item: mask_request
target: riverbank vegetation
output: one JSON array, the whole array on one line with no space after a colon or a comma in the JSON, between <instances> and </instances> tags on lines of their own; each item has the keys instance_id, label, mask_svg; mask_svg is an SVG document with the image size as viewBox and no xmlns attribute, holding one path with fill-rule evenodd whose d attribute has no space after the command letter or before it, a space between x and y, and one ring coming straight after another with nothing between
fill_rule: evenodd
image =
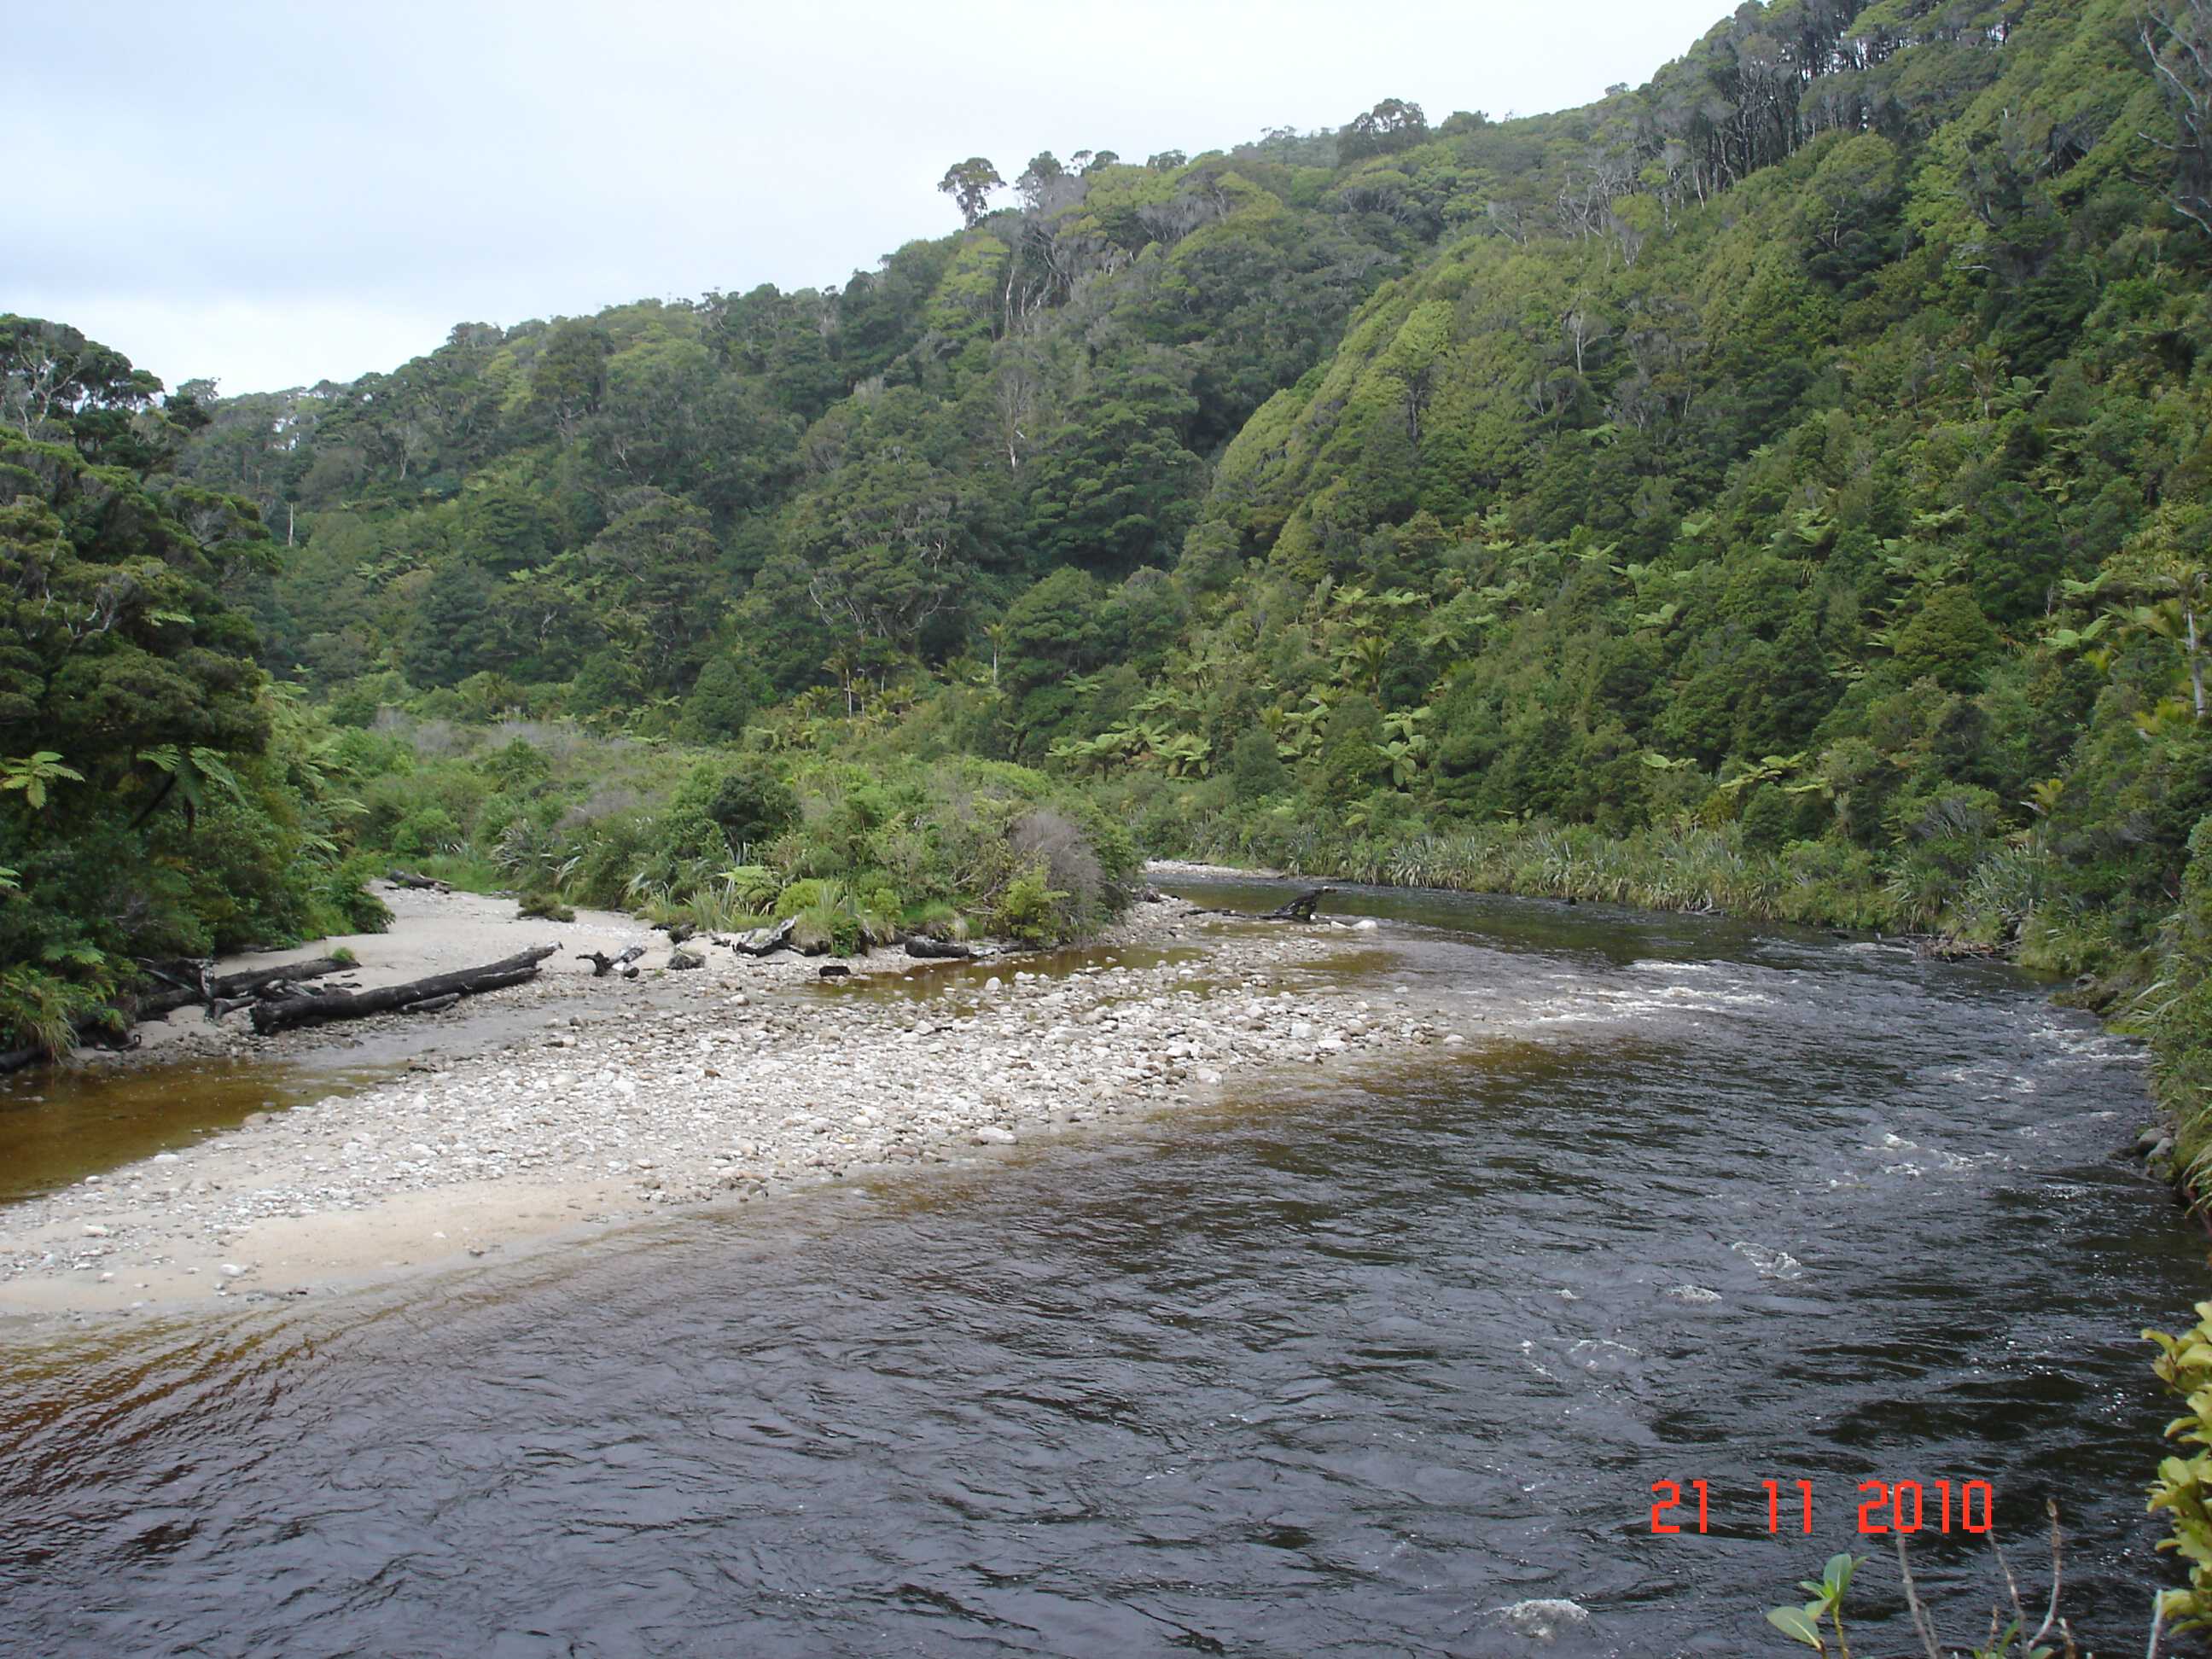
<instances>
[{"instance_id":1,"label":"riverbank vegetation","mask_svg":"<svg viewBox=\"0 0 2212 1659\"><path fill-rule=\"evenodd\" d=\"M2212 1303L2199 1303L2197 1323L2177 1337L2150 1329L2142 1334L2161 1351L2154 1368L2160 1380L2185 1408L2166 1428L2167 1437L2177 1442L2178 1449L2162 1461L2151 1491L2150 1509L2167 1512L2173 1535L2159 1545L2187 1565L2188 1589L2167 1592L2162 1605L2176 1632L2212 1630Z\"/></svg>"},{"instance_id":2,"label":"riverbank vegetation","mask_svg":"<svg viewBox=\"0 0 2212 1659\"><path fill-rule=\"evenodd\" d=\"M251 502L191 484L172 470L174 454L207 416L189 398L155 406L159 384L70 329L0 319L6 425L0 430L0 1048L65 1049L76 1035L119 1030L118 996L137 980L137 956L199 956L254 943L373 925L381 910L347 855L348 775L328 725L297 686L272 682L255 662L256 630L230 600L246 572L265 578L277 554Z\"/></svg>"},{"instance_id":3,"label":"riverbank vegetation","mask_svg":"<svg viewBox=\"0 0 2212 1659\"><path fill-rule=\"evenodd\" d=\"M1034 944L1055 943L1097 930L1123 905L1141 862L1133 837L1085 797L1026 768L962 757L891 757L870 764L751 748L708 750L526 720L475 727L385 711L374 729L349 731L340 745L364 778L357 836L424 873L480 890L514 890L532 902L633 909L660 921L727 930L799 918L801 945L846 954L915 933L949 939L986 933Z\"/></svg>"}]
</instances>

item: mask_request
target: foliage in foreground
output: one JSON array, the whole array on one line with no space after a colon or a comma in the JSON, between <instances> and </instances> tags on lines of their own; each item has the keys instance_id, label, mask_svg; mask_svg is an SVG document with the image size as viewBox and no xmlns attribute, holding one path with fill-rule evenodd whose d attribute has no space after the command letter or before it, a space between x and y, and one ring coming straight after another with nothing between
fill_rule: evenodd
<instances>
[{"instance_id":1,"label":"foliage in foreground","mask_svg":"<svg viewBox=\"0 0 2212 1659\"><path fill-rule=\"evenodd\" d=\"M2166 1426L2166 1437L2196 1450L2163 1458L2151 1491L2149 1509L2167 1510L2173 1534L2158 1547L2175 1552L2188 1566L2188 1588L2166 1593L2163 1607L2178 1631L2212 1629L2212 1301L2197 1304L2197 1322L2179 1337L2150 1329L2142 1334L2161 1351L2154 1368L2161 1382L2184 1402L2186 1409Z\"/></svg>"},{"instance_id":2,"label":"foliage in foreground","mask_svg":"<svg viewBox=\"0 0 2212 1659\"><path fill-rule=\"evenodd\" d=\"M1936 1612L1923 1601L1911 1569L1906 1534L1893 1534L1900 1585L1913 1636L1928 1659L2081 1659L2082 1651L2069 1625L2059 1613L2063 1545L2056 1501L2045 1501L2051 1528L2050 1589L2047 1604L2039 1620L2024 1603L2020 1583L1993 1533L1989 1540L2004 1591L2002 1601L1990 1608L1986 1634L1969 1650L1950 1647L1942 1639ZM1820 1579L1801 1581L1799 1587L1811 1599L1769 1609L1765 1619L1778 1631L1823 1656L1850 1659L1851 1650L1844 1617L1844 1600L1867 1559L1838 1553L1827 1559ZM2170 1596L2154 1595L2147 1653L2156 1659L2171 1612Z\"/></svg>"}]
</instances>

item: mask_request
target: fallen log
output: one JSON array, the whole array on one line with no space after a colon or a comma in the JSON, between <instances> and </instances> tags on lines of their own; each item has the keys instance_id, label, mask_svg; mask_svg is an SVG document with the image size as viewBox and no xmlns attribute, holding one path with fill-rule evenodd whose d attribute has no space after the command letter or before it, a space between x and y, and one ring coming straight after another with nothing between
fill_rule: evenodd
<instances>
[{"instance_id":1,"label":"fallen log","mask_svg":"<svg viewBox=\"0 0 2212 1659\"><path fill-rule=\"evenodd\" d=\"M1239 916L1246 920L1313 921L1321 899L1338 890L1332 886L1322 886L1301 894L1272 911L1259 913L1216 907L1193 907L1188 915Z\"/></svg>"},{"instance_id":2,"label":"fallen log","mask_svg":"<svg viewBox=\"0 0 2212 1659\"><path fill-rule=\"evenodd\" d=\"M450 894L453 890L451 884L444 881L395 867L387 871L387 878L397 884L406 888L433 891L442 894Z\"/></svg>"},{"instance_id":3,"label":"fallen log","mask_svg":"<svg viewBox=\"0 0 2212 1659\"><path fill-rule=\"evenodd\" d=\"M905 952L909 957L924 960L973 960L975 952L964 945L933 940L919 935L908 935L902 941Z\"/></svg>"},{"instance_id":4,"label":"fallen log","mask_svg":"<svg viewBox=\"0 0 2212 1659\"><path fill-rule=\"evenodd\" d=\"M764 957L789 947L796 922L796 917L785 919L771 927L754 930L741 935L732 942L732 948L741 954L757 957Z\"/></svg>"},{"instance_id":5,"label":"fallen log","mask_svg":"<svg viewBox=\"0 0 2212 1659\"><path fill-rule=\"evenodd\" d=\"M547 945L479 967L359 993L313 994L255 1005L251 1016L256 1032L264 1035L326 1021L359 1018L386 1012L407 1011L452 994L467 996L526 981L538 974L540 963L557 951L558 945Z\"/></svg>"},{"instance_id":6,"label":"fallen log","mask_svg":"<svg viewBox=\"0 0 2212 1659\"><path fill-rule=\"evenodd\" d=\"M336 957L326 957L276 967L247 970L221 976L201 975L198 982L188 988L176 986L172 975L155 970L157 976L171 981L172 988L143 998L137 1003L137 1018L142 1020L160 1018L182 1006L200 1004L212 1005L254 995L279 982L321 977L352 965Z\"/></svg>"},{"instance_id":7,"label":"fallen log","mask_svg":"<svg viewBox=\"0 0 2212 1659\"><path fill-rule=\"evenodd\" d=\"M1333 894L1337 890L1332 886L1324 885L1302 893L1273 911L1263 914L1259 919L1308 921L1315 920L1318 904L1323 897Z\"/></svg>"},{"instance_id":8,"label":"fallen log","mask_svg":"<svg viewBox=\"0 0 2212 1659\"><path fill-rule=\"evenodd\" d=\"M212 958L149 958L142 957L135 959L138 967L151 977L172 988L189 991L197 988L201 977L211 969Z\"/></svg>"},{"instance_id":9,"label":"fallen log","mask_svg":"<svg viewBox=\"0 0 2212 1659\"><path fill-rule=\"evenodd\" d=\"M616 956L611 957L599 951L580 953L576 959L591 963L593 966L593 977L603 977L614 969L624 968L645 955L645 946L639 945L632 945Z\"/></svg>"}]
</instances>

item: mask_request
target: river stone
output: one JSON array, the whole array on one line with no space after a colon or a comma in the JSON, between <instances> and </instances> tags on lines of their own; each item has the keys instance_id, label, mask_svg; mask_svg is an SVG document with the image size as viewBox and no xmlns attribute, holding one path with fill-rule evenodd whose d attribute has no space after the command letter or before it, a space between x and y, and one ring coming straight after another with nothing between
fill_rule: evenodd
<instances>
[{"instance_id":1,"label":"river stone","mask_svg":"<svg viewBox=\"0 0 2212 1659\"><path fill-rule=\"evenodd\" d=\"M981 1146L1016 1144L1018 1139L1014 1133L1000 1126L987 1125L975 1130L972 1136L973 1144Z\"/></svg>"}]
</instances>

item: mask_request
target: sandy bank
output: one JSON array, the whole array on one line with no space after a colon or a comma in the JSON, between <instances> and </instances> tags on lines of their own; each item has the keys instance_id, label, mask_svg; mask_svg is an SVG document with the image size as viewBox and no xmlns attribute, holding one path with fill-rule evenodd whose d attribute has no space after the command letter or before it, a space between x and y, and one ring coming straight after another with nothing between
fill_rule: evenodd
<instances>
[{"instance_id":1,"label":"sandy bank","mask_svg":"<svg viewBox=\"0 0 2212 1659\"><path fill-rule=\"evenodd\" d=\"M538 982L471 1000L447 1014L298 1032L268 1041L185 1026L170 1042L251 1048L363 1041L388 1024L479 1033L420 1057L391 1082L251 1119L243 1127L0 1211L0 1313L120 1311L309 1293L712 1200L747 1201L819 1182L995 1157L1030 1139L1217 1098L1227 1081L1274 1066L1314 1067L1457 1038L1388 994L1363 1000L1316 969L1371 944L1373 934L1340 925L1276 927L1200 915L1178 900L1141 906L1095 951L987 964L922 965L885 955L855 964L867 977L823 986L817 962L788 957L755 961L710 949L707 969L666 973L667 943L625 916L580 915L574 924L517 923L500 900L404 894L393 933L355 942L366 985L554 941L578 951L653 940L640 981L595 980L567 949Z\"/></svg>"},{"instance_id":2,"label":"sandy bank","mask_svg":"<svg viewBox=\"0 0 2212 1659\"><path fill-rule=\"evenodd\" d=\"M641 977L657 975L672 956L668 937L627 914L581 908L569 923L520 919L514 901L463 892L440 894L378 884L375 890L394 913L388 932L332 937L288 950L247 953L222 960L221 971L229 973L301 962L347 949L358 959L358 967L314 982L315 989L345 982L367 990L486 963L545 945L557 948L532 983L460 1005L466 1013L565 1000L592 989L593 969L579 956L594 950L612 956L634 945L645 947ZM205 1054L278 1054L343 1046L390 1027L389 1020L313 1028L265 1039L257 1036L242 1011L216 1026L195 1006L140 1024L141 1048L116 1056L89 1050L78 1057L82 1065L131 1064ZM817 963L787 956L743 964L749 983L785 983L813 977ZM708 951L708 974L720 978L738 964L730 952Z\"/></svg>"}]
</instances>

